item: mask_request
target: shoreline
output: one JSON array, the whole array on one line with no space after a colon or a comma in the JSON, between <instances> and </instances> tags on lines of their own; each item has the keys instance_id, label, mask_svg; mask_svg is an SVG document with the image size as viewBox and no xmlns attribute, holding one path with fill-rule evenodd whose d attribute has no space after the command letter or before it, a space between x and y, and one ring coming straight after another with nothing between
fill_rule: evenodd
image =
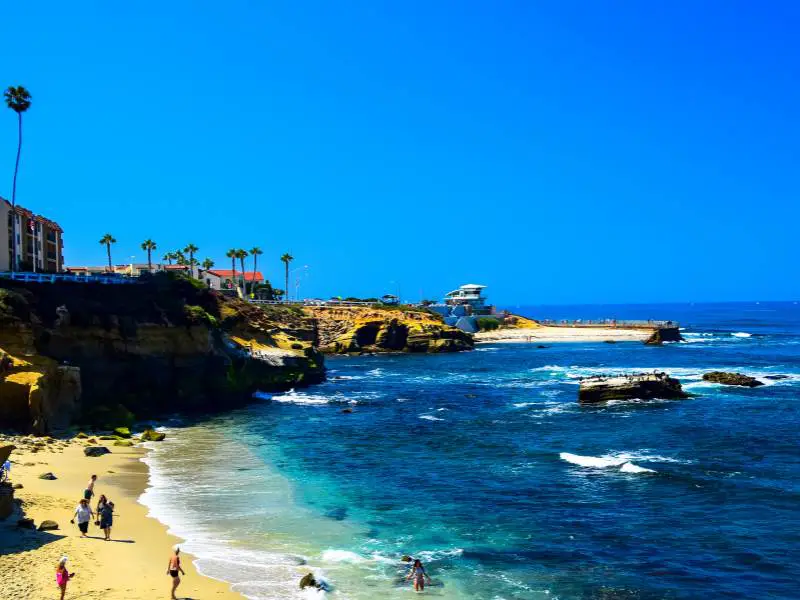
<instances>
[{"instance_id":1,"label":"shoreline","mask_svg":"<svg viewBox=\"0 0 800 600\"><path fill-rule=\"evenodd\" d=\"M475 344L492 343L553 343L576 342L643 342L651 336L656 329L645 328L641 329L602 327L571 327L542 326L534 328L504 329L474 333Z\"/></svg>"},{"instance_id":2,"label":"shoreline","mask_svg":"<svg viewBox=\"0 0 800 600\"><path fill-rule=\"evenodd\" d=\"M166 564L173 547L184 541L169 533L167 526L149 515L149 509L138 501L149 485L149 467L141 460L149 450L142 446L126 447L113 446L113 441L105 441L112 453L96 458L84 457L85 440L72 439L43 442L43 448L35 452L28 446L18 447L12 453L11 483L22 484L22 489L15 490L15 498L22 500L25 516L33 518L37 526L44 520L54 520L60 527L55 531L42 532L17 527L17 520L22 516L18 508L4 521L0 521L0 569L5 583L0 590L0 600L55 597L58 591L55 581L55 567L61 555L69 556L68 569L77 574L67 587L67 598L122 600L147 600L169 596L172 581L166 574ZM104 541L100 530L91 523L87 539L81 539L77 526L69 522L90 474L97 474L96 496L91 503L94 511L99 494L104 494L116 504L111 542ZM229 584L200 574L194 566L195 557L181 552L185 572L177 596L203 600L243 600L243 596L231 590ZM48 472L55 473L57 480L41 480L38 475ZM15 436L8 441L27 439L39 441L53 439Z\"/></svg>"}]
</instances>

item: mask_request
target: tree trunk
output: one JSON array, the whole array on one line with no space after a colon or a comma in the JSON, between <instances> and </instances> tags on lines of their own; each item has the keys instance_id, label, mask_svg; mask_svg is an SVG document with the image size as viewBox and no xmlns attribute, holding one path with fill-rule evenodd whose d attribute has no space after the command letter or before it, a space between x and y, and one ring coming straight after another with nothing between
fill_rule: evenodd
<instances>
[{"instance_id":1,"label":"tree trunk","mask_svg":"<svg viewBox=\"0 0 800 600\"><path fill-rule=\"evenodd\" d=\"M193 252L190 252L190 258L189 263L190 271L189 269L190 277L194 279L194 263Z\"/></svg>"},{"instance_id":2,"label":"tree trunk","mask_svg":"<svg viewBox=\"0 0 800 600\"><path fill-rule=\"evenodd\" d=\"M152 266L151 255L151 251L152 250L148 249L148 272L152 273Z\"/></svg>"},{"instance_id":3,"label":"tree trunk","mask_svg":"<svg viewBox=\"0 0 800 600\"><path fill-rule=\"evenodd\" d=\"M238 289L238 283L236 278L235 257L231 257L232 263L232 283L234 287L234 289Z\"/></svg>"},{"instance_id":4,"label":"tree trunk","mask_svg":"<svg viewBox=\"0 0 800 600\"><path fill-rule=\"evenodd\" d=\"M240 263L242 271L242 285L241 287L243 296L246 296L247 292L247 283L245 266L244 262L244 258L240 258Z\"/></svg>"},{"instance_id":5,"label":"tree trunk","mask_svg":"<svg viewBox=\"0 0 800 600\"><path fill-rule=\"evenodd\" d=\"M12 272L17 271L17 254L16 231L16 186L20 159L22 142L22 113L18 111L18 144L12 188L12 227L11 232L12 236L11 267Z\"/></svg>"},{"instance_id":6,"label":"tree trunk","mask_svg":"<svg viewBox=\"0 0 800 600\"><path fill-rule=\"evenodd\" d=\"M111 246L110 241L107 245L108 264L110 273L114 271L113 270L111 258L111 249L110 251Z\"/></svg>"},{"instance_id":7,"label":"tree trunk","mask_svg":"<svg viewBox=\"0 0 800 600\"><path fill-rule=\"evenodd\" d=\"M287 302L289 301L289 263L288 260L285 264L285 290L284 295Z\"/></svg>"},{"instance_id":8,"label":"tree trunk","mask_svg":"<svg viewBox=\"0 0 800 600\"><path fill-rule=\"evenodd\" d=\"M254 293L255 281L255 274L257 270L257 255L253 253L254 267L253 274L253 278L254 278L251 283L251 293Z\"/></svg>"}]
</instances>

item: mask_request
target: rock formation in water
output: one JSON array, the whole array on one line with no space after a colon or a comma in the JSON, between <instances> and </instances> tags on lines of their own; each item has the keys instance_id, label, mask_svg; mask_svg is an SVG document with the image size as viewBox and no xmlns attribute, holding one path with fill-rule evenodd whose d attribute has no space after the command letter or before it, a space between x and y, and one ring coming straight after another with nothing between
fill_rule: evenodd
<instances>
[{"instance_id":1,"label":"rock formation in water","mask_svg":"<svg viewBox=\"0 0 800 600\"><path fill-rule=\"evenodd\" d=\"M305 307L304 312L316 322L319 347L322 352L336 354L372 352L454 352L472 349L474 342L470 335L456 328L445 325L440 316L421 310L361 307Z\"/></svg>"},{"instance_id":2,"label":"rock formation in water","mask_svg":"<svg viewBox=\"0 0 800 600\"><path fill-rule=\"evenodd\" d=\"M579 391L579 403L590 404L604 402L611 400L625 400L676 399L689 398L689 394L683 391L680 381L669 376L664 373L649 373L626 376L594 377L581 380Z\"/></svg>"},{"instance_id":3,"label":"rock formation in water","mask_svg":"<svg viewBox=\"0 0 800 600\"><path fill-rule=\"evenodd\" d=\"M226 297L205 288L200 282L160 273L144 283L127 285L105 285L93 283L26 283L3 281L0 297L0 425L41 434L76 422L107 428L130 425L134 418L144 418L170 412L217 411L247 403L255 390L277 391L324 381L324 358L313 346L317 326L298 309L282 308L262 309L238 299Z\"/></svg>"},{"instance_id":4,"label":"rock formation in water","mask_svg":"<svg viewBox=\"0 0 800 600\"><path fill-rule=\"evenodd\" d=\"M705 373L702 380L706 381L726 385L748 387L756 387L764 385L764 383L752 377L738 373L715 371L713 372Z\"/></svg>"},{"instance_id":5,"label":"rock formation in water","mask_svg":"<svg viewBox=\"0 0 800 600\"><path fill-rule=\"evenodd\" d=\"M680 331L677 326L671 327L660 327L654 330L652 334L644 343L648 345L659 345L665 342L676 342L683 341L683 337L680 335Z\"/></svg>"}]
</instances>

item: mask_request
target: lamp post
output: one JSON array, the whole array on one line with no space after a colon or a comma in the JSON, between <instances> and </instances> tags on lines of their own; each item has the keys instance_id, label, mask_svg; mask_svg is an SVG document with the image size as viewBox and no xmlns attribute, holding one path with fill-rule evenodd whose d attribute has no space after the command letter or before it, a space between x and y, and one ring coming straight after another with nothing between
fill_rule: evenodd
<instances>
[{"instance_id":1,"label":"lamp post","mask_svg":"<svg viewBox=\"0 0 800 600\"><path fill-rule=\"evenodd\" d=\"M299 297L300 275L295 280L295 300L299 302ZM296 272L299 271L307 272L309 265L305 265L295 269L290 272L290 276ZM286 290L287 300L289 299L289 290Z\"/></svg>"}]
</instances>

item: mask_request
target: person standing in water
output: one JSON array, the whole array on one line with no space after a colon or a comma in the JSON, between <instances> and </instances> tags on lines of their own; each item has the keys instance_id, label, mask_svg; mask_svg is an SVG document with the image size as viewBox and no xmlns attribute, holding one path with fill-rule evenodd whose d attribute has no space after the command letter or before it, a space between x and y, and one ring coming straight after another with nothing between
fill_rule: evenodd
<instances>
[{"instance_id":1,"label":"person standing in water","mask_svg":"<svg viewBox=\"0 0 800 600\"><path fill-rule=\"evenodd\" d=\"M74 524L77 518L78 526L81 533L81 537L86 537L89 524L94 514L86 499L85 498L80 500L79 504L76 508L73 517L70 522Z\"/></svg>"},{"instance_id":2,"label":"person standing in water","mask_svg":"<svg viewBox=\"0 0 800 600\"><path fill-rule=\"evenodd\" d=\"M70 574L66 567L67 557L63 556L60 560L56 570L56 581L60 591L60 600L64 600L66 591L67 583L74 577L74 573Z\"/></svg>"},{"instance_id":3,"label":"person standing in water","mask_svg":"<svg viewBox=\"0 0 800 600\"><path fill-rule=\"evenodd\" d=\"M430 584L430 578L427 573L420 560L415 559L412 568L406 579L408 580L413 578L415 591L424 591L425 583L426 577Z\"/></svg>"},{"instance_id":4,"label":"person standing in water","mask_svg":"<svg viewBox=\"0 0 800 600\"><path fill-rule=\"evenodd\" d=\"M172 585L171 596L171 600L177 600L175 593L178 586L180 585L181 581L179 574L186 575L180 564L180 548L176 547L172 556L170 557L168 565L167 574L171 576L173 581Z\"/></svg>"}]
</instances>

